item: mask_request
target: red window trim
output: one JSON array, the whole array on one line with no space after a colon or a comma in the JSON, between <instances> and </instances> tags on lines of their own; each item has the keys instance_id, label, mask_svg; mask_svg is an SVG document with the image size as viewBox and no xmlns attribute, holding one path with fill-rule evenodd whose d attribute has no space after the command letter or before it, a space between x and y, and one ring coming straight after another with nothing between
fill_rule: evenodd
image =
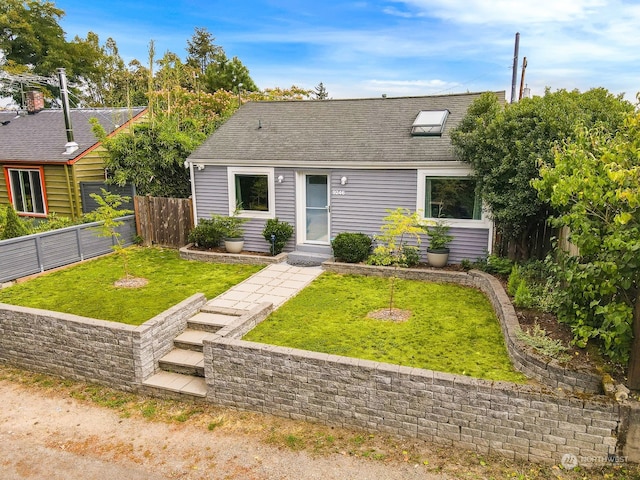
<instances>
[{"instance_id":1,"label":"red window trim","mask_svg":"<svg viewBox=\"0 0 640 480\"><path fill-rule=\"evenodd\" d=\"M39 171L41 187L43 198L43 203L45 214L25 212L16 211L19 216L29 217L46 218L48 214L48 201L47 197L44 173L44 166L38 166L14 165L10 166L6 165L3 168L9 201L15 210L16 207L13 198L13 194L11 186L11 181L9 173L10 170L35 170Z\"/></svg>"}]
</instances>

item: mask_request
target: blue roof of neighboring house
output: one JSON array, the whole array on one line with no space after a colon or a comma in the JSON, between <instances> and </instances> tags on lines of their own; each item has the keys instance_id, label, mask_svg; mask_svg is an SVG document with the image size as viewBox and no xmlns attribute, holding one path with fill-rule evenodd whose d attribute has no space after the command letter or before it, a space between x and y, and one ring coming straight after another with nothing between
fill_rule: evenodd
<instances>
[{"instance_id":1,"label":"blue roof of neighboring house","mask_svg":"<svg viewBox=\"0 0 640 480\"><path fill-rule=\"evenodd\" d=\"M70 154L64 154L67 141L66 129L63 111L59 109L47 109L31 114L18 115L16 111L0 111L0 163L7 163L11 162L40 164L72 162L99 142L92 130L90 118L96 118L108 134L120 127L145 111L147 107L137 107L133 108L114 108L72 109L70 113L74 139L79 148Z\"/></svg>"}]
</instances>

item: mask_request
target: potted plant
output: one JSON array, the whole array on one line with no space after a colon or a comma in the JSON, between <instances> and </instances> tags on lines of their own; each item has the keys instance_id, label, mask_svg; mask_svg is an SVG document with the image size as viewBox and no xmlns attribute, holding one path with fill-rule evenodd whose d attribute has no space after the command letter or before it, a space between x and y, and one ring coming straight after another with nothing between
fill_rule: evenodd
<instances>
[{"instance_id":1,"label":"potted plant","mask_svg":"<svg viewBox=\"0 0 640 480\"><path fill-rule=\"evenodd\" d=\"M244 232L242 225L249 220L248 219L232 215L234 216L225 217L221 219L223 234L224 232L223 238L226 251L230 253L239 253L243 250L244 244Z\"/></svg>"},{"instance_id":2,"label":"potted plant","mask_svg":"<svg viewBox=\"0 0 640 480\"><path fill-rule=\"evenodd\" d=\"M450 226L445 223L441 220L437 220L433 225L426 227L426 233L429 240L429 245L427 249L427 260L430 266L441 268L445 266L448 262L449 250L448 245L453 240L453 236L449 234Z\"/></svg>"}]
</instances>

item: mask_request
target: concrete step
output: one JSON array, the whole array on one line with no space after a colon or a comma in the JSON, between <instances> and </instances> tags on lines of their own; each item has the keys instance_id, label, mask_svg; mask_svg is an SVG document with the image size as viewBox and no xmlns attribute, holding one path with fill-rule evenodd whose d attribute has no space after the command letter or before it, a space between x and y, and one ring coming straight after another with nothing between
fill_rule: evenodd
<instances>
[{"instance_id":1,"label":"concrete step","mask_svg":"<svg viewBox=\"0 0 640 480\"><path fill-rule=\"evenodd\" d=\"M174 347L180 349L196 351L201 352L203 351L203 339L212 333L202 330L197 330L187 329L181 334L177 336L174 340Z\"/></svg>"},{"instance_id":2,"label":"concrete step","mask_svg":"<svg viewBox=\"0 0 640 480\"><path fill-rule=\"evenodd\" d=\"M204 378L187 375L171 372L162 371L154 375L142 383L145 387L153 389L160 392L164 391L176 393L183 395L201 398L206 397L207 387Z\"/></svg>"},{"instance_id":3,"label":"concrete step","mask_svg":"<svg viewBox=\"0 0 640 480\"><path fill-rule=\"evenodd\" d=\"M195 351L176 348L163 357L159 361L159 365L161 369L170 372L178 373L186 375L192 375L202 377L204 377L204 356L202 352Z\"/></svg>"},{"instance_id":4,"label":"concrete step","mask_svg":"<svg viewBox=\"0 0 640 480\"><path fill-rule=\"evenodd\" d=\"M301 252L321 254L331 256L332 254L332 247L329 245L304 244L297 244L295 250L297 252Z\"/></svg>"},{"instance_id":5,"label":"concrete step","mask_svg":"<svg viewBox=\"0 0 640 480\"><path fill-rule=\"evenodd\" d=\"M206 331L204 332L214 333L237 319L238 315L207 311L203 310L187 320L187 325L188 329Z\"/></svg>"},{"instance_id":6,"label":"concrete step","mask_svg":"<svg viewBox=\"0 0 640 480\"><path fill-rule=\"evenodd\" d=\"M300 251L296 250L288 254L287 261L288 265L301 266L303 267L308 266L320 266L323 262L328 260L331 258L331 254L323 253L319 253L304 251Z\"/></svg>"}]
</instances>

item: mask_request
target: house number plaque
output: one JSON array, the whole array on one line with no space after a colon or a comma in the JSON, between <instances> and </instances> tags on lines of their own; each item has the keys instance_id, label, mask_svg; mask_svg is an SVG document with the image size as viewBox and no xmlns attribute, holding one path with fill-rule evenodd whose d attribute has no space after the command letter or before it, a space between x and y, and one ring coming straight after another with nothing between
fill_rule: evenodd
<instances>
[{"instance_id":1,"label":"house number plaque","mask_svg":"<svg viewBox=\"0 0 640 480\"><path fill-rule=\"evenodd\" d=\"M345 191L343 190L333 190L332 193L334 195L345 195Z\"/></svg>"}]
</instances>

